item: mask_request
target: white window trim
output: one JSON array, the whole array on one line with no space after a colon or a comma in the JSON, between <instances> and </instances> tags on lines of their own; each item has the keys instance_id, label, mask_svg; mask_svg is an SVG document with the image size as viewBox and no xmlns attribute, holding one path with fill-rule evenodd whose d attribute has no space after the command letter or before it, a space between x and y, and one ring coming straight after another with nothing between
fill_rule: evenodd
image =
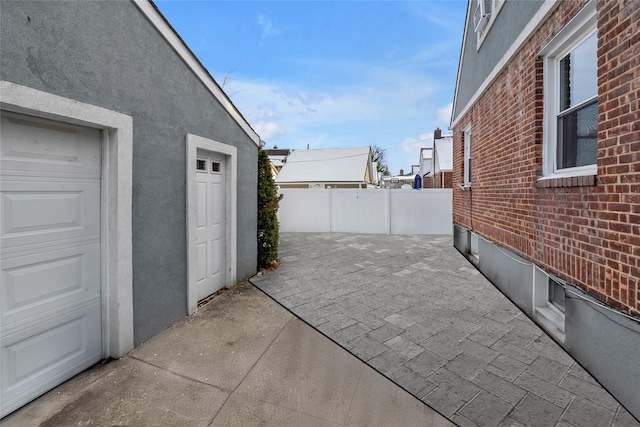
<instances>
[{"instance_id":1,"label":"white window trim","mask_svg":"<svg viewBox=\"0 0 640 427\"><path fill-rule=\"evenodd\" d=\"M469 231L470 240L469 241L470 249L469 251L471 256L475 258L477 260L479 260L479 235L473 231Z\"/></svg>"},{"instance_id":2,"label":"white window trim","mask_svg":"<svg viewBox=\"0 0 640 427\"><path fill-rule=\"evenodd\" d=\"M471 177L469 175L468 161L469 161L471 157L473 138L471 132L471 124L468 124L463 130L463 140L464 138L463 147L463 171L464 175L463 182L464 180L463 187L466 188L471 188Z\"/></svg>"},{"instance_id":3,"label":"white window trim","mask_svg":"<svg viewBox=\"0 0 640 427\"><path fill-rule=\"evenodd\" d=\"M565 341L565 314L549 302L549 288L548 283L550 275L535 265L533 271L533 316L555 339L562 343Z\"/></svg>"},{"instance_id":4,"label":"white window trim","mask_svg":"<svg viewBox=\"0 0 640 427\"><path fill-rule=\"evenodd\" d=\"M134 347L133 324L132 259L132 164L133 122L132 117L127 115L6 81L0 81L0 109L77 125L101 129L103 136L101 224L103 241L103 273L102 277L103 327L103 357L121 357Z\"/></svg>"},{"instance_id":5,"label":"white window trim","mask_svg":"<svg viewBox=\"0 0 640 427\"><path fill-rule=\"evenodd\" d=\"M197 284L197 241L196 237L197 215L197 173L195 167L198 149L201 149L224 155L225 161L226 228L225 281L224 286L229 287L236 283L237 277L236 267L237 241L237 148L226 144L192 134L187 134L186 139L187 148L186 152L187 220L187 246L188 250L187 259L188 264L187 273L187 313L192 314L197 312L198 297L196 288Z\"/></svg>"},{"instance_id":6,"label":"white window trim","mask_svg":"<svg viewBox=\"0 0 640 427\"><path fill-rule=\"evenodd\" d=\"M592 0L584 6L568 24L560 30L556 36L540 51L539 57L543 59L544 73L543 80L544 84L543 129L543 176L539 180L580 176L597 175L597 164L563 169L557 169L556 160L557 130L558 102L559 90L558 86L559 62L565 56L587 37L597 30L596 10L595 1Z\"/></svg>"},{"instance_id":7,"label":"white window trim","mask_svg":"<svg viewBox=\"0 0 640 427\"><path fill-rule=\"evenodd\" d=\"M451 129L455 128L498 76L520 49L542 25L551 14L562 2L555 0L543 0L544 2L536 14L524 28L502 57L497 63L470 99L464 104L459 113L455 114L458 108L458 88L462 69L467 33L474 29L469 25L465 25L463 40L463 44L457 73L456 88L454 95L454 103L452 111L451 122L449 128ZM471 3L469 3L467 15L471 12Z\"/></svg>"},{"instance_id":8,"label":"white window trim","mask_svg":"<svg viewBox=\"0 0 640 427\"><path fill-rule=\"evenodd\" d=\"M491 0L491 11L488 22L482 30L476 33L477 38L476 41L476 50L480 49L485 39L497 17L504 4L506 0ZM483 0L476 0L476 3Z\"/></svg>"}]
</instances>

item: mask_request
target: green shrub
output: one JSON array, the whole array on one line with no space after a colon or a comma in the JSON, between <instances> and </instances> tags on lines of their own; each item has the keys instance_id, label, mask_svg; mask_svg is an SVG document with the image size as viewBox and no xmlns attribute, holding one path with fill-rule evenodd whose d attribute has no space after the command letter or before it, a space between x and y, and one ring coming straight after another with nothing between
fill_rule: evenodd
<instances>
[{"instance_id":1,"label":"green shrub","mask_svg":"<svg viewBox=\"0 0 640 427\"><path fill-rule=\"evenodd\" d=\"M258 158L258 222L257 226L258 258L258 268L265 268L273 265L278 260L279 226L277 216L277 212L282 195L278 196L276 190L267 153L261 149Z\"/></svg>"}]
</instances>

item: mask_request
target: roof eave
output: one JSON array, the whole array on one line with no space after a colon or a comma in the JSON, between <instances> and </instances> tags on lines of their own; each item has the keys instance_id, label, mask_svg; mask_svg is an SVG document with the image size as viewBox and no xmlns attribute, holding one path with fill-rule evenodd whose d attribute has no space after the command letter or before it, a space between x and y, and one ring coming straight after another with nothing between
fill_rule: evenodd
<instances>
[{"instance_id":1,"label":"roof eave","mask_svg":"<svg viewBox=\"0 0 640 427\"><path fill-rule=\"evenodd\" d=\"M176 31L162 14L152 0L131 0L137 6L150 22L205 86L237 123L250 139L260 148L261 142L260 137L246 120L234 104L199 60Z\"/></svg>"},{"instance_id":2,"label":"roof eave","mask_svg":"<svg viewBox=\"0 0 640 427\"><path fill-rule=\"evenodd\" d=\"M459 61L456 79L453 104L449 126L449 130L453 129L454 116L456 111L458 90L461 72L463 60L465 44L468 28L468 24L470 16L471 4L471 0L467 0L467 11L466 11L464 28L461 46L460 50Z\"/></svg>"}]
</instances>

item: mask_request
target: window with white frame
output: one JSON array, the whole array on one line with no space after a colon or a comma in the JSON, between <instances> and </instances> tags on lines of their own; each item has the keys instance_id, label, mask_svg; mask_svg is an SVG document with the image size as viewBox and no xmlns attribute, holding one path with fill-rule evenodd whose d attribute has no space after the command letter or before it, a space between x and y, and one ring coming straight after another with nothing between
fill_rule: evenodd
<instances>
[{"instance_id":1,"label":"window with white frame","mask_svg":"<svg viewBox=\"0 0 640 427\"><path fill-rule=\"evenodd\" d=\"M541 56L544 60L544 174L548 176L575 176L596 174L598 121L597 46L597 36L595 10L595 2L591 1L543 50Z\"/></svg>"},{"instance_id":2,"label":"window with white frame","mask_svg":"<svg viewBox=\"0 0 640 427\"><path fill-rule=\"evenodd\" d=\"M497 16L505 2L505 0L476 0L474 4L472 5L473 27L476 34L476 48L479 50L490 29L495 21Z\"/></svg>"},{"instance_id":3,"label":"window with white frame","mask_svg":"<svg viewBox=\"0 0 640 427\"><path fill-rule=\"evenodd\" d=\"M471 187L472 169L472 159L471 155L472 151L472 145L471 126L469 125L463 129L464 149L464 163L463 167L464 173L464 187Z\"/></svg>"}]
</instances>

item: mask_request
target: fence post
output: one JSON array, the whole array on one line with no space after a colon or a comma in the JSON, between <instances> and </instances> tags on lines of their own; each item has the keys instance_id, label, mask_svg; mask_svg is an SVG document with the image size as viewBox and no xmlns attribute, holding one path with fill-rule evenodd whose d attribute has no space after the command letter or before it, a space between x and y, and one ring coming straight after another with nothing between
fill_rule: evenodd
<instances>
[{"instance_id":1,"label":"fence post","mask_svg":"<svg viewBox=\"0 0 640 427\"><path fill-rule=\"evenodd\" d=\"M333 215L332 200L332 189L329 189L324 191L328 191L328 200L329 228L329 232L333 232L332 215Z\"/></svg>"},{"instance_id":2,"label":"fence post","mask_svg":"<svg viewBox=\"0 0 640 427\"><path fill-rule=\"evenodd\" d=\"M385 193L385 201L386 223L386 234L389 235L391 234L391 210L390 197L390 193L391 189L384 189Z\"/></svg>"}]
</instances>

